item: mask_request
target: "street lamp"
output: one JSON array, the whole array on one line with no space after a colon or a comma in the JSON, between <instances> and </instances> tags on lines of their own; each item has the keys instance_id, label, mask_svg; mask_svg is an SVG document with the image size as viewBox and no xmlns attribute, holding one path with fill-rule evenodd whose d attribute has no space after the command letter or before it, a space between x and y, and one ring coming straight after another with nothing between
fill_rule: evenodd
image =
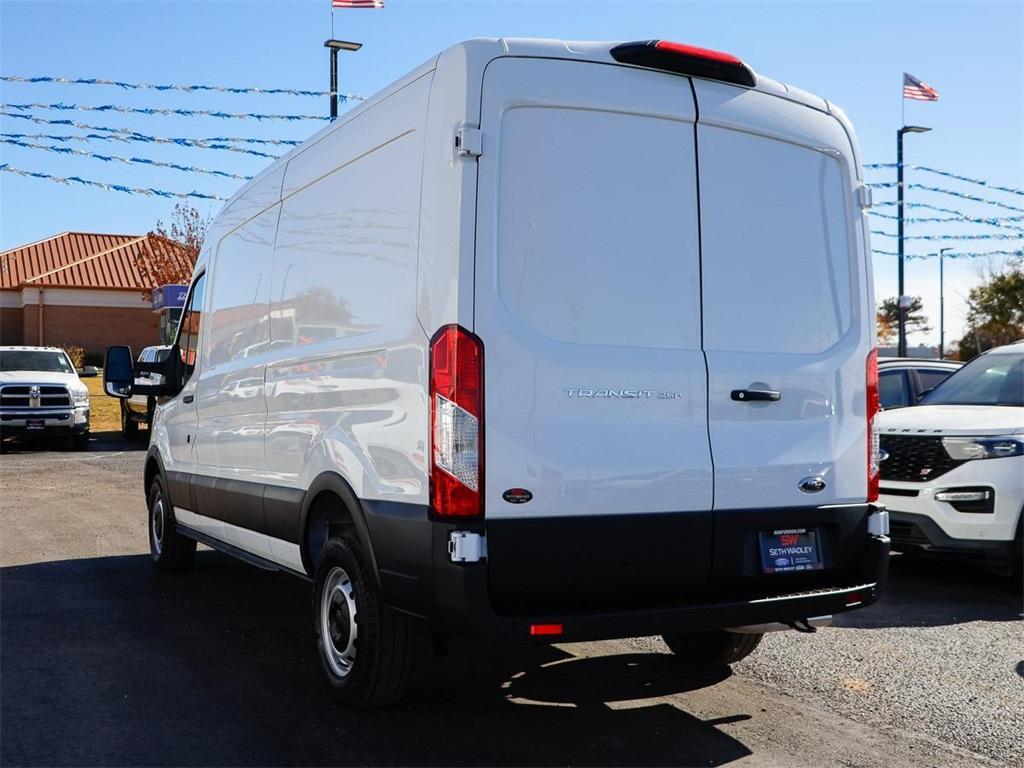
<instances>
[{"instance_id":1,"label":"street lamp","mask_svg":"<svg viewBox=\"0 0 1024 768\"><path fill-rule=\"evenodd\" d=\"M905 304L907 304L904 293L904 217L903 154L903 137L905 133L922 133L930 131L930 127L912 126L902 126L897 132L897 173L898 237L898 303L899 307L898 330L898 346L897 355L904 358L907 354L906 323L906 313Z\"/></svg>"},{"instance_id":2,"label":"street lamp","mask_svg":"<svg viewBox=\"0 0 1024 768\"><path fill-rule=\"evenodd\" d=\"M338 97L337 57L339 50L351 51L353 52L358 50L362 47L362 43L332 39L325 40L324 46L330 49L330 91L329 95L330 105L330 117L333 119L337 117Z\"/></svg>"},{"instance_id":3,"label":"street lamp","mask_svg":"<svg viewBox=\"0 0 1024 768\"><path fill-rule=\"evenodd\" d=\"M944 265L944 253L954 249L951 247L946 247L939 250L940 278L940 317L939 322L940 326L939 355L940 360L944 358Z\"/></svg>"}]
</instances>

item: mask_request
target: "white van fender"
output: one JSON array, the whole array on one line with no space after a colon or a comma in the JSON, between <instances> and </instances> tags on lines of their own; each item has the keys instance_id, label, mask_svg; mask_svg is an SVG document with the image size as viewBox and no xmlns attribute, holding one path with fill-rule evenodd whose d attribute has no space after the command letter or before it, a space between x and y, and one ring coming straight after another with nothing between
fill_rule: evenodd
<instances>
[{"instance_id":1,"label":"white van fender","mask_svg":"<svg viewBox=\"0 0 1024 768\"><path fill-rule=\"evenodd\" d=\"M330 526L335 525L351 528L349 532L354 534L367 558L376 587L381 590L380 576L363 508L352 488L340 474L332 471L325 471L318 475L309 486L303 497L299 521L301 559L305 570L311 577L315 576L319 551L330 536ZM313 506L326 499L334 503Z\"/></svg>"}]
</instances>

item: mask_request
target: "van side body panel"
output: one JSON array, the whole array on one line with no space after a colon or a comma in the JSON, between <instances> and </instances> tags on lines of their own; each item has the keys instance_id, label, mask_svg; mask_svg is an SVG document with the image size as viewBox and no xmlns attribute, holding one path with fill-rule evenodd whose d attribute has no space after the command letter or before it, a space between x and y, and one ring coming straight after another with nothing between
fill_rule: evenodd
<instances>
[{"instance_id":1,"label":"van side body panel","mask_svg":"<svg viewBox=\"0 0 1024 768\"><path fill-rule=\"evenodd\" d=\"M325 470L340 473L360 498L426 503L426 396L424 391L427 339L415 315L419 205L426 108L432 73L425 73L317 142L317 151L300 154L289 162L274 255L270 294L271 351L266 368L267 411L266 482L303 489Z\"/></svg>"},{"instance_id":2,"label":"van side body panel","mask_svg":"<svg viewBox=\"0 0 1024 768\"><path fill-rule=\"evenodd\" d=\"M460 324L472 331L474 324L474 262L476 206L477 163L473 157L459 157L454 146L455 133L462 127L479 128L480 85L485 65L497 46L491 41L470 41L447 50L438 57L426 114L423 172L417 278L416 312L425 334L430 336L445 324Z\"/></svg>"}]
</instances>

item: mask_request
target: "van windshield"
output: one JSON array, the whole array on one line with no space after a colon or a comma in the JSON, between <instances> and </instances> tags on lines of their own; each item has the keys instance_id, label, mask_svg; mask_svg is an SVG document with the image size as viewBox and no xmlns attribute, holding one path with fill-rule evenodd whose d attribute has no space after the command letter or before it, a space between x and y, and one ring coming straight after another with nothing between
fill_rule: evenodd
<instances>
[{"instance_id":1,"label":"van windshield","mask_svg":"<svg viewBox=\"0 0 1024 768\"><path fill-rule=\"evenodd\" d=\"M1024 406L1024 354L989 354L978 357L944 381L922 399L921 405L979 405Z\"/></svg>"},{"instance_id":2,"label":"van windshield","mask_svg":"<svg viewBox=\"0 0 1024 768\"><path fill-rule=\"evenodd\" d=\"M75 373L64 352L58 351L30 350L9 350L0 352L0 371L28 371L66 373Z\"/></svg>"}]
</instances>

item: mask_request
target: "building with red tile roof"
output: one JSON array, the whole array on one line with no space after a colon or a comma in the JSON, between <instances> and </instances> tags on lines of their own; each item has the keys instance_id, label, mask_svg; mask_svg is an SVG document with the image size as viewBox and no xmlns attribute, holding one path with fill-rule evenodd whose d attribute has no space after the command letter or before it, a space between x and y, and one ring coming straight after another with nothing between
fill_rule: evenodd
<instances>
[{"instance_id":1,"label":"building with red tile roof","mask_svg":"<svg viewBox=\"0 0 1024 768\"><path fill-rule=\"evenodd\" d=\"M156 286L148 285L139 264L163 255L187 264L188 259L183 249L176 243L154 235L128 235L67 232L0 253L0 344L81 346L91 358L101 357L106 347L115 344L128 344L136 351L144 346L158 343L158 319L151 308L146 294Z\"/></svg>"}]
</instances>

